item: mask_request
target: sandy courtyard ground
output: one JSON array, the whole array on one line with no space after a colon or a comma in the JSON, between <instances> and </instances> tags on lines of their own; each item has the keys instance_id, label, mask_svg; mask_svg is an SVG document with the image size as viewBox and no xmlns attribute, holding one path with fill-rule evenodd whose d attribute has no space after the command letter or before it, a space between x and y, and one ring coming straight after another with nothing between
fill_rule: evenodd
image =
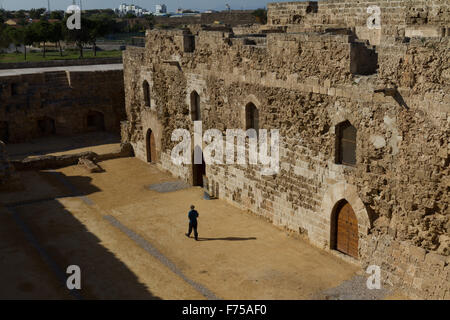
<instances>
[{"instance_id":1,"label":"sandy courtyard ground","mask_svg":"<svg viewBox=\"0 0 450 320\"><path fill-rule=\"evenodd\" d=\"M313 247L305 241L293 238L260 218L242 211L221 200L204 200L202 188L194 187L163 193L152 190L148 186L176 180L167 173L162 172L154 166L133 158L122 158L99 163L105 172L90 174L78 165L52 171L20 172L27 189L20 193L0 193L0 255L1 281L0 298L55 299L294 299L341 299L339 287L365 274L358 268L345 262L333 255ZM199 211L199 242L185 236L188 226L187 213L192 203ZM70 264L81 267L81 290L71 292L65 287L66 269ZM361 283L355 290L367 291Z\"/></svg>"}]
</instances>

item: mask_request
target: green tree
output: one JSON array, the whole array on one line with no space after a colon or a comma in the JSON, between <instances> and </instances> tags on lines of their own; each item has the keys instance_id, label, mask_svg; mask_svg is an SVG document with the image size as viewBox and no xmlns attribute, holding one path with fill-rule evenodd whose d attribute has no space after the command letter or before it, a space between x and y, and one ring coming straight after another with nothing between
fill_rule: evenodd
<instances>
[{"instance_id":1,"label":"green tree","mask_svg":"<svg viewBox=\"0 0 450 320\"><path fill-rule=\"evenodd\" d=\"M14 14L14 18L20 19L24 19L26 17L25 12L25 10L18 10L20 11L16 11Z\"/></svg>"},{"instance_id":2,"label":"green tree","mask_svg":"<svg viewBox=\"0 0 450 320\"><path fill-rule=\"evenodd\" d=\"M64 17L64 12L62 11L52 11L50 14L50 19L55 19L62 20Z\"/></svg>"},{"instance_id":3,"label":"green tree","mask_svg":"<svg viewBox=\"0 0 450 320\"><path fill-rule=\"evenodd\" d=\"M61 22L55 22L50 25L50 36L49 40L52 42L57 44L59 49L60 54L61 58L63 54L62 53L61 41L64 40L63 25L63 23Z\"/></svg>"},{"instance_id":4,"label":"green tree","mask_svg":"<svg viewBox=\"0 0 450 320\"><path fill-rule=\"evenodd\" d=\"M262 24L266 24L267 22L267 10L263 8L260 8L256 10L251 13L255 16L257 21Z\"/></svg>"},{"instance_id":5,"label":"green tree","mask_svg":"<svg viewBox=\"0 0 450 320\"><path fill-rule=\"evenodd\" d=\"M43 42L43 56L45 59L46 55L46 42L50 41L51 35L52 30L51 25L48 21L40 21L40 22L33 24L34 28L34 32L35 32L37 36L37 40L40 42Z\"/></svg>"},{"instance_id":6,"label":"green tree","mask_svg":"<svg viewBox=\"0 0 450 320\"><path fill-rule=\"evenodd\" d=\"M24 51L24 58L26 61L27 57L27 46L29 46L33 44L38 38L34 28L33 25L27 25L23 30L23 39Z\"/></svg>"},{"instance_id":7,"label":"green tree","mask_svg":"<svg viewBox=\"0 0 450 320\"><path fill-rule=\"evenodd\" d=\"M9 11L4 10L6 9L0 9L0 25L5 22L5 21L9 19L14 18L14 15Z\"/></svg>"},{"instance_id":8,"label":"green tree","mask_svg":"<svg viewBox=\"0 0 450 320\"><path fill-rule=\"evenodd\" d=\"M0 24L0 48L8 48L11 42L11 40L9 36L8 30L9 29Z\"/></svg>"},{"instance_id":9,"label":"green tree","mask_svg":"<svg viewBox=\"0 0 450 320\"><path fill-rule=\"evenodd\" d=\"M124 18L128 19L132 19L136 18L136 15L130 12L126 14Z\"/></svg>"},{"instance_id":10,"label":"green tree","mask_svg":"<svg viewBox=\"0 0 450 320\"><path fill-rule=\"evenodd\" d=\"M146 14L144 18L148 28L150 29L154 29L153 28L155 24L155 18L153 14L148 14L147 16Z\"/></svg>"},{"instance_id":11,"label":"green tree","mask_svg":"<svg viewBox=\"0 0 450 320\"><path fill-rule=\"evenodd\" d=\"M83 16L81 18L81 29L77 29L71 30L65 27L63 28L64 34L64 39L75 43L80 53L80 54L79 58L83 58L83 46L90 42L89 27L89 23L87 19ZM63 22L64 27L65 26L67 21L67 17L66 17Z\"/></svg>"},{"instance_id":12,"label":"green tree","mask_svg":"<svg viewBox=\"0 0 450 320\"><path fill-rule=\"evenodd\" d=\"M34 9L34 8L30 10L29 13L30 18L34 20L37 19L41 19L42 13L43 15L46 11L46 9L44 8Z\"/></svg>"},{"instance_id":13,"label":"green tree","mask_svg":"<svg viewBox=\"0 0 450 320\"><path fill-rule=\"evenodd\" d=\"M10 42L14 44L16 53L19 53L18 48L23 42L23 28L9 27L7 29L8 37L10 40Z\"/></svg>"},{"instance_id":14,"label":"green tree","mask_svg":"<svg viewBox=\"0 0 450 320\"><path fill-rule=\"evenodd\" d=\"M97 17L89 19L88 20L89 44L90 42L93 46L94 52L94 56L96 56L97 50L97 45L96 47L97 39L100 37L104 36L109 33L111 29L111 25L110 18L102 15Z\"/></svg>"}]
</instances>

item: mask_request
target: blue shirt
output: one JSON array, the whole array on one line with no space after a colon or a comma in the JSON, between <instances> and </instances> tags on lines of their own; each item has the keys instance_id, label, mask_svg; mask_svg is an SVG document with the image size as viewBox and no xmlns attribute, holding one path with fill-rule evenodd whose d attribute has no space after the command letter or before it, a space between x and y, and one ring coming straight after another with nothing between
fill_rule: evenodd
<instances>
[{"instance_id":1,"label":"blue shirt","mask_svg":"<svg viewBox=\"0 0 450 320\"><path fill-rule=\"evenodd\" d=\"M192 210L188 212L188 217L191 223L192 222L197 222L197 218L199 215L197 211L196 210Z\"/></svg>"}]
</instances>

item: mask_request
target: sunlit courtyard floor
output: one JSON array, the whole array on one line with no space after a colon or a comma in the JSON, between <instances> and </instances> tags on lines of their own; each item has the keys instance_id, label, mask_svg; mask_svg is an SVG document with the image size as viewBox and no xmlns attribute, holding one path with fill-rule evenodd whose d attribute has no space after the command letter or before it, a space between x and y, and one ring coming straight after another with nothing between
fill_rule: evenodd
<instances>
[{"instance_id":1,"label":"sunlit courtyard floor","mask_svg":"<svg viewBox=\"0 0 450 320\"><path fill-rule=\"evenodd\" d=\"M105 172L88 174L81 166L72 166L52 171L20 172L26 191L0 194L0 263L2 282L0 298L87 299L322 299L342 299L345 295L325 293L365 274L360 269L327 252L314 247L305 241L293 238L264 220L243 211L222 200L204 200L202 188L180 186L177 191L160 192L150 186L177 180L153 165L134 158L120 158L99 163ZM65 288L66 270L70 264L81 267L81 289L75 293ZM199 242L185 236L188 226L187 213L193 203L199 212ZM395 295L384 295L379 298L395 298ZM361 282L360 293L366 290Z\"/></svg>"}]
</instances>

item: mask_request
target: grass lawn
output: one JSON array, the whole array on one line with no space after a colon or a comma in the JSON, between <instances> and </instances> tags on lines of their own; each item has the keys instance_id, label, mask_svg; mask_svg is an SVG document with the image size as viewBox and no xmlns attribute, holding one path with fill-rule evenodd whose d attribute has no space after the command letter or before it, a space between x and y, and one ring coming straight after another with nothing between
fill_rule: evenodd
<instances>
[{"instance_id":1,"label":"grass lawn","mask_svg":"<svg viewBox=\"0 0 450 320\"><path fill-rule=\"evenodd\" d=\"M59 51L54 51L46 52L46 56L44 59L41 52L36 52L32 53L27 51L27 60L24 59L24 53L16 53L0 54L0 63L5 63L26 62L34 62L51 60L72 59L79 59L79 52L77 51L67 50L63 52L63 56L61 58ZM97 56L95 56L99 58L110 57L122 57L122 51L118 50L114 50L112 51L97 51ZM93 51L89 50L83 52L84 58L95 58Z\"/></svg>"}]
</instances>

